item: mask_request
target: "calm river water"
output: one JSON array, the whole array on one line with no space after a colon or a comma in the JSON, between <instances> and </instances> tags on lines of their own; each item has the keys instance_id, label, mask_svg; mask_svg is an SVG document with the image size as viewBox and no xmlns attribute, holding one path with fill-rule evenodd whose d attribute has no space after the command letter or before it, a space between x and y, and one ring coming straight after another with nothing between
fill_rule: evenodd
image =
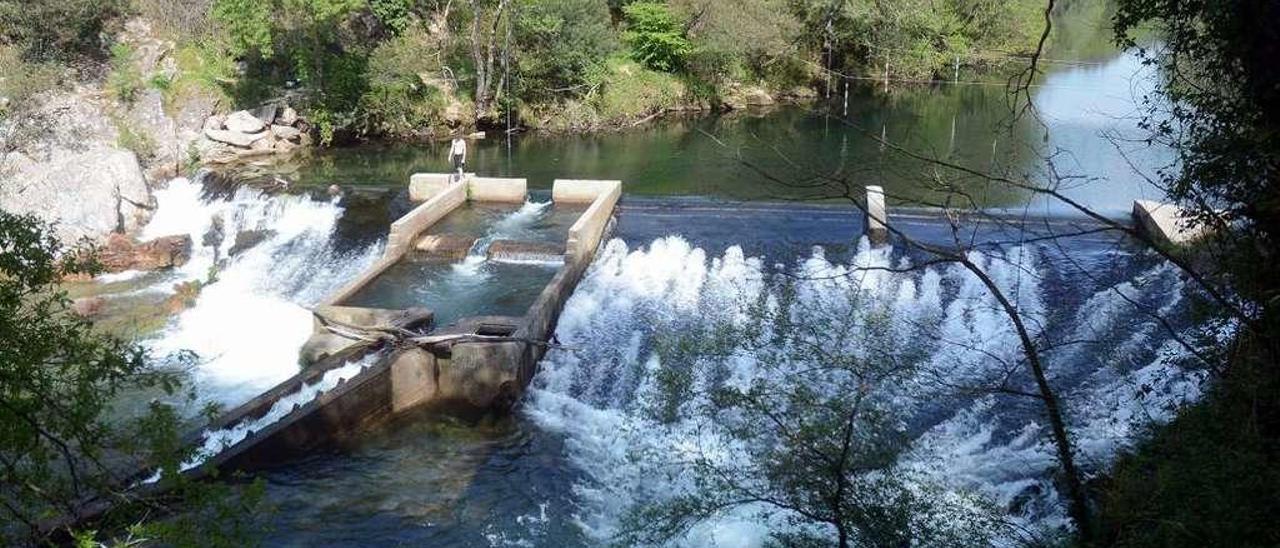
<instances>
[{"instance_id":1,"label":"calm river water","mask_svg":"<svg viewBox=\"0 0 1280 548\"><path fill-rule=\"evenodd\" d=\"M826 109L819 104L669 119L625 131L587 135L526 135L507 140L501 135L473 143L467 169L484 175L528 178L531 188L549 188L555 178L598 178L623 180L625 193L633 195L689 195L752 200L790 200L821 196L786 186L813 176L838 177L859 185L879 184L900 201L940 202L940 194L926 190L936 171L930 164L884 148L881 139L928 158L939 159L982 171L1048 184L1046 158L1051 158L1067 193L1086 205L1111 214L1127 212L1134 198L1160 196L1134 168L1150 174L1172 161L1169 151L1142 143L1137 106L1150 89L1151 73L1133 56L1122 56L1054 71L1033 89L1036 112L1014 117L1004 84L961 84L899 90L886 97L865 89L852 91L846 115L841 103ZM307 185L369 185L402 188L411 172L447 172L447 143L432 145L365 146L324 152L293 168L292 179ZM1027 194L944 173L945 180L958 184L987 207L1014 208L1035 204Z\"/></svg>"}]
</instances>

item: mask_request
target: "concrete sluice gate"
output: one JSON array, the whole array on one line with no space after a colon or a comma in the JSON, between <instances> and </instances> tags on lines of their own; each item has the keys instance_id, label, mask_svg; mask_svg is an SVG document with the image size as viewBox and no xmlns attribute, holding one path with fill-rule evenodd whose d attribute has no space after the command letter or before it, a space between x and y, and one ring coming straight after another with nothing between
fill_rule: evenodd
<instances>
[{"instance_id":1,"label":"concrete sluice gate","mask_svg":"<svg viewBox=\"0 0 1280 548\"><path fill-rule=\"evenodd\" d=\"M612 227L614 211L621 194L620 181L556 180L550 203L527 203L526 180L466 176L459 180L447 174L415 174L410 181L410 198L422 203L391 225L385 252L375 264L315 308L314 333L302 350L303 371L214 421L190 440L199 449L181 470L190 475L213 469L253 469L354 434L413 409L429 408L470 415L507 410L521 397L548 345L561 310L590 263L599 244Z\"/></svg>"}]
</instances>

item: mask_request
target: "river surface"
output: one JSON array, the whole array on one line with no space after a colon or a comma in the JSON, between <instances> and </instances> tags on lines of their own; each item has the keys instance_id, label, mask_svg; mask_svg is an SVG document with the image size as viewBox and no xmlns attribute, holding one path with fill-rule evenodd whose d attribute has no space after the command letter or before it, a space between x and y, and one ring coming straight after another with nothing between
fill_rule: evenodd
<instances>
[{"instance_id":1,"label":"river surface","mask_svg":"<svg viewBox=\"0 0 1280 548\"><path fill-rule=\"evenodd\" d=\"M1033 88L1035 110L1014 117L1005 85L976 83L896 90L888 96L853 87L846 112L843 104L797 106L664 120L626 131L588 135L501 137L472 142L467 169L484 175L528 178L531 188L549 189L556 178L622 179L627 195L683 195L748 200L823 199L834 189L814 191L796 186L817 177L837 178L858 186L880 184L895 201L939 205L946 196L926 188L936 172L930 164L882 146L883 140L926 158L956 163L975 170L1049 185L1055 180L1068 195L1087 206L1112 215L1127 213L1134 198L1158 198L1161 194L1144 179L1173 160L1168 150L1142 142L1137 106L1150 91L1151 73L1135 56L1122 56L1053 72ZM303 184L401 187L413 172L447 172L447 142L436 145L367 146L327 151L293 167L288 178ZM972 195L981 206L997 208L1043 207L1058 213L1063 209L1004 186L987 185L951 171L942 176ZM1058 176L1048 175L1050 158Z\"/></svg>"},{"instance_id":2,"label":"river surface","mask_svg":"<svg viewBox=\"0 0 1280 548\"><path fill-rule=\"evenodd\" d=\"M672 499L694 487L678 465L665 458L636 459L636 454L675 456L723 427L690 416L659 424L643 411L665 369L686 365L668 351L673 340L749 316L752 304L778 298L784 286L801 300L800 315L848 317L853 330L831 344L854 354L865 344L893 344L920 356L923 375L891 392L912 442L894 467L950 500L982 500L1019 527L1002 533L1003 543L1059 533L1069 527L1041 414L1026 398L995 394L958 394L953 386L996 382L1018 358L1018 339L980 282L960 268L941 265L894 271L929 259L905 248L868 248L854 210L834 204L781 204L777 199L814 198L775 182L815 173L883 185L902 202L929 202L939 196L917 184L924 165L885 151L873 137L882 137L952 161L1045 181L1037 156L1052 152L1062 171L1106 180L1064 189L1090 206L1120 216L1135 198L1157 195L1129 165L1156 167L1168 162L1167 152L1117 143L1103 134L1132 132L1135 61L1123 57L1057 72L1035 89L1040 121L1022 118L1012 134L1000 128L1009 118L1002 87L971 85L902 92L889 99L855 93L847 114L834 120L805 107L670 121L623 133L569 137L523 136L508 144L490 139L473 146L471 168L483 174L529 177L535 206L555 178L621 178L625 193L616 230L566 306L556 333L566 348L550 351L517 413L472 424L433 416L408 417L347 447L328 449L266 471L271 545L595 546L609 543L631 510ZM159 356L189 349L199 357L191 375L205 399L233 406L295 373L297 351L312 330L309 309L380 256L388 223L408 209L403 190L410 172L444 170L443 149L400 146L331 151L280 173L308 192L266 193L250 188L215 189L187 180L171 181L147 234L203 233L221 216L227 235L262 232L262 242L228 260L195 303L150 344ZM1184 281L1173 268L1112 233L1088 233L1056 243L1035 243L1034 234L1086 231L1097 226L1025 195L963 182L985 207L1053 214L1051 223L1034 214L1032 233L985 225L962 236L987 244L973 256L1013 298L1042 340L1086 470L1099 473L1151 423L1167 420L1178 406L1199 397L1202 374L1181 362L1171 335L1187 327L1181 316L1188 305ZM678 545L756 546L788 526L787 514L751 506L721 513L675 540ZM916 237L944 244L956 235L936 218L903 216L898 221ZM199 278L232 248L238 237L201 249L178 277ZM759 361L780 357L740 352L731 373L746 380L772 374ZM888 333L861 327L872 314L895 318ZM318 187L342 185L343 197L329 200ZM960 506L947 519L962 520L981 505ZM750 461L750 452L724 456Z\"/></svg>"}]
</instances>

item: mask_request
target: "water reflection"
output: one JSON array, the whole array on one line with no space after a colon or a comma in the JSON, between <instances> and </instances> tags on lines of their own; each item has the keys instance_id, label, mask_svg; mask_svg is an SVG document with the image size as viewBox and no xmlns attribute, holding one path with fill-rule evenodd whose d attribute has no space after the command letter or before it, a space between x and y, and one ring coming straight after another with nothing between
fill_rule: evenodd
<instances>
[{"instance_id":1,"label":"water reflection","mask_svg":"<svg viewBox=\"0 0 1280 548\"><path fill-rule=\"evenodd\" d=\"M1037 117L1014 115L1005 85L947 85L896 91L887 96L864 89L852 92L847 117L839 119L824 117L820 105L670 119L631 130L589 135L523 135L510 140L493 138L473 143L470 168L484 174L527 177L532 188L549 188L554 178L603 178L624 180L626 193L636 195L697 195L737 199L808 199L826 193L780 185L777 180L793 182L815 174L848 179L858 185L879 184L900 201L940 204L945 195L929 189L944 183L964 192L951 200L998 208L1045 207L1028 194L953 172L888 151L876 138L880 137L920 155L956 163L978 171L1025 177L1044 185L1057 180L1070 196L1113 215L1127 210L1134 197L1154 198L1160 195L1134 168L1148 174L1172 161L1170 151L1141 141L1139 106L1151 87L1152 75L1133 55L1121 55L1106 61L1057 69L1034 88ZM322 152L287 169L302 184L402 186L413 171L446 171L445 144L363 146ZM1052 156L1058 177L1043 163L1044 156Z\"/></svg>"}]
</instances>

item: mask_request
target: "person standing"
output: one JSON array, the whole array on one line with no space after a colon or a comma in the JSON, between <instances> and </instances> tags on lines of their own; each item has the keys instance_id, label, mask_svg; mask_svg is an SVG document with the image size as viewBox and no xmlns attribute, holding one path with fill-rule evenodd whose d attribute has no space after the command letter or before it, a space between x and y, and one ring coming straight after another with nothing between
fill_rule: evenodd
<instances>
[{"instance_id":1,"label":"person standing","mask_svg":"<svg viewBox=\"0 0 1280 548\"><path fill-rule=\"evenodd\" d=\"M455 136L452 141L449 152L449 160L456 177L460 180L463 175L466 161L467 147L465 140L460 136Z\"/></svg>"}]
</instances>

